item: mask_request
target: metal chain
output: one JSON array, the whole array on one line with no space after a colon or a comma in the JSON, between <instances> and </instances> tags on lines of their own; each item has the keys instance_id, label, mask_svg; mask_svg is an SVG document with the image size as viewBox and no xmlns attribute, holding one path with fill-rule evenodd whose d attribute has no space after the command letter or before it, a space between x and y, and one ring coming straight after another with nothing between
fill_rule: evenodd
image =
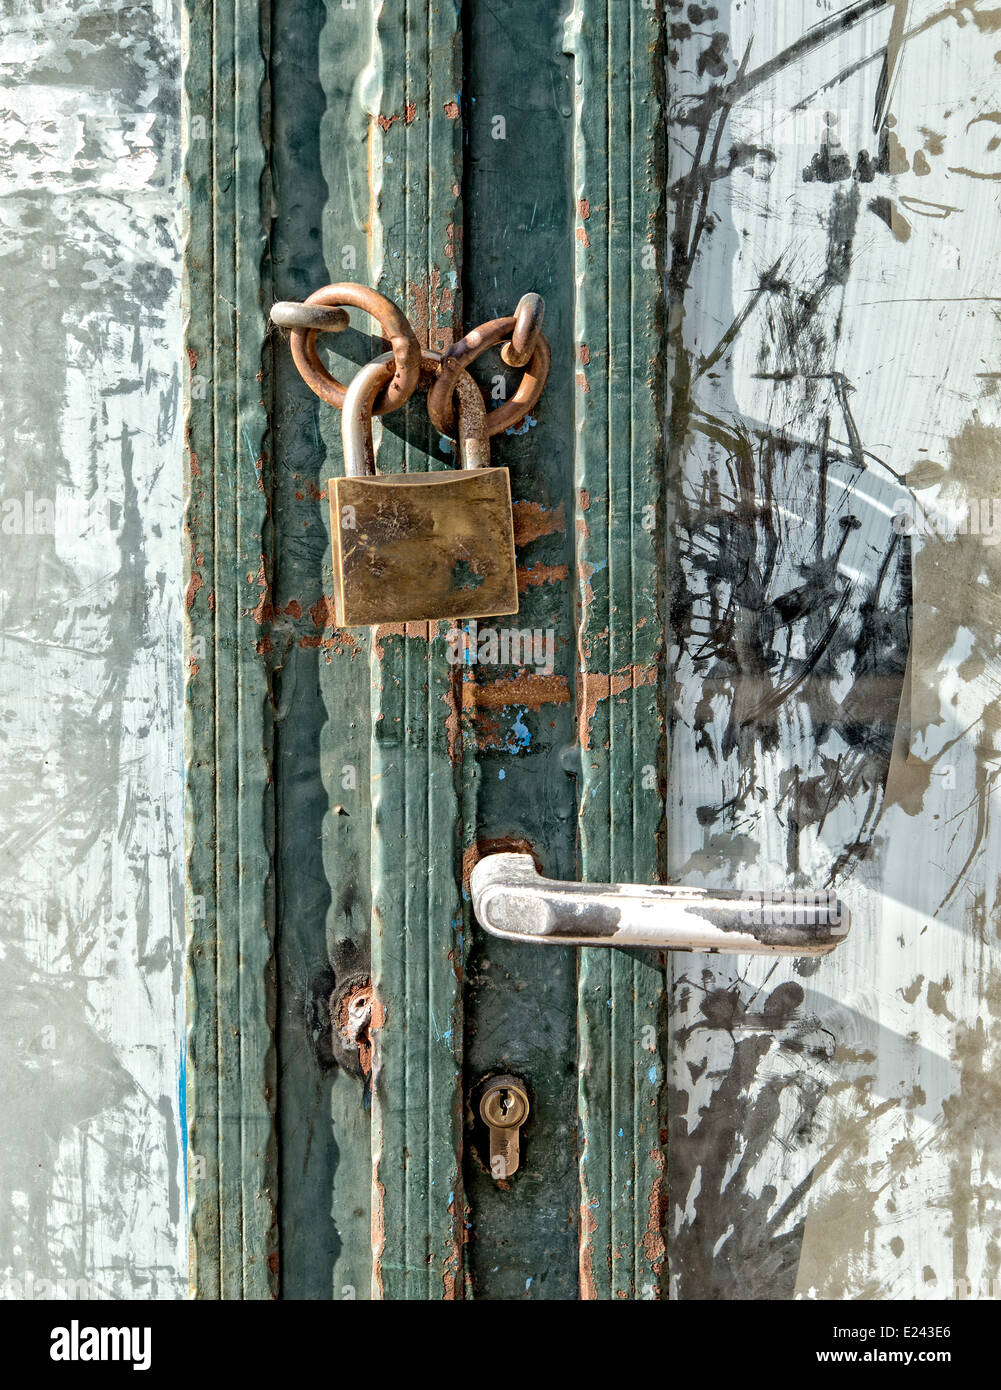
<instances>
[{"instance_id":1,"label":"metal chain","mask_svg":"<svg viewBox=\"0 0 1001 1390\"><path fill-rule=\"evenodd\" d=\"M304 302L284 301L273 304L270 317L274 325L291 329L290 340L294 362L309 387L326 402L342 410L347 388L329 373L319 357L316 346L318 332L342 332L350 321L345 307L360 308L378 321L390 341L391 351L373 359L383 366L383 382L371 405L372 414L385 415L405 405L419 385L427 361L407 316L390 300L371 288L350 283L330 285L314 292ZM522 295L514 314L487 322L468 332L442 354L428 393L428 413L435 428L443 435L454 438L459 427L455 393L465 397L465 410L469 410L469 365L490 348L501 345L504 364L526 370L513 396L486 414L486 435L496 435L520 423L541 396L550 368L551 352L541 327L545 311L544 300L536 293Z\"/></svg>"}]
</instances>

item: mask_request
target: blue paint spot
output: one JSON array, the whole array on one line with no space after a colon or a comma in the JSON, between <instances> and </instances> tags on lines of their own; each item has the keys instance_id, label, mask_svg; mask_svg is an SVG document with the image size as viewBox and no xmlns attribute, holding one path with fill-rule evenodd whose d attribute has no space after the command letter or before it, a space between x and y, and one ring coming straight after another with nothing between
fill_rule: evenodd
<instances>
[{"instance_id":1,"label":"blue paint spot","mask_svg":"<svg viewBox=\"0 0 1001 1390\"><path fill-rule=\"evenodd\" d=\"M443 435L439 437L438 445L439 449L442 453L447 455L453 453L453 441L448 437Z\"/></svg>"},{"instance_id":2,"label":"blue paint spot","mask_svg":"<svg viewBox=\"0 0 1001 1390\"><path fill-rule=\"evenodd\" d=\"M527 415L519 428L509 427L506 431L506 435L523 435L528 433L530 429L535 427L538 423L538 420L530 415Z\"/></svg>"},{"instance_id":3,"label":"blue paint spot","mask_svg":"<svg viewBox=\"0 0 1001 1390\"><path fill-rule=\"evenodd\" d=\"M623 1128L619 1128L617 1134L619 1138L622 1138L624 1134Z\"/></svg>"},{"instance_id":4,"label":"blue paint spot","mask_svg":"<svg viewBox=\"0 0 1001 1390\"><path fill-rule=\"evenodd\" d=\"M648 1077L651 1084L656 1084L657 1080L657 1067L651 1066L648 1072Z\"/></svg>"},{"instance_id":5,"label":"blue paint spot","mask_svg":"<svg viewBox=\"0 0 1001 1390\"><path fill-rule=\"evenodd\" d=\"M498 780L505 780L506 776L506 772L505 769L500 769L498 773Z\"/></svg>"},{"instance_id":6,"label":"blue paint spot","mask_svg":"<svg viewBox=\"0 0 1001 1390\"><path fill-rule=\"evenodd\" d=\"M531 734L527 726L524 722L524 709L518 713L508 738L509 751L515 751L528 748L531 743Z\"/></svg>"},{"instance_id":7,"label":"blue paint spot","mask_svg":"<svg viewBox=\"0 0 1001 1390\"><path fill-rule=\"evenodd\" d=\"M534 1276L531 1276L526 1279L525 1286L526 1290L530 1289L533 1281Z\"/></svg>"}]
</instances>

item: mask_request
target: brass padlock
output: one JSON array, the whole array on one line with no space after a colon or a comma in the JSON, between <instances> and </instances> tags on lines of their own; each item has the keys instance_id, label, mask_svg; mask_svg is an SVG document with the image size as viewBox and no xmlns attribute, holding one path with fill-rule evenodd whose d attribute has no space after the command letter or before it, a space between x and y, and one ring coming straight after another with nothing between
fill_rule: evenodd
<instances>
[{"instance_id":1,"label":"brass padlock","mask_svg":"<svg viewBox=\"0 0 1001 1390\"><path fill-rule=\"evenodd\" d=\"M346 476L329 480L335 611L337 626L368 626L440 619L466 619L513 614L519 610L509 469L490 466L485 404L475 383L465 370L456 378L459 471L376 475L372 434L372 404L394 370L392 353L386 353L361 369L348 387L343 406L342 435ZM442 354L422 349L422 379L436 377Z\"/></svg>"}]
</instances>

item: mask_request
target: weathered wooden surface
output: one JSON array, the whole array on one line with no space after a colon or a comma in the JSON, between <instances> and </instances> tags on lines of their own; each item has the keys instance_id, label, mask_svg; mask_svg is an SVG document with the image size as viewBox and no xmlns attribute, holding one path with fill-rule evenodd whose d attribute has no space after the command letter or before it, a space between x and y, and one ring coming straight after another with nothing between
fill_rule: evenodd
<instances>
[{"instance_id":1,"label":"weathered wooden surface","mask_svg":"<svg viewBox=\"0 0 1001 1390\"><path fill-rule=\"evenodd\" d=\"M172 3L137 6L71 0L59 5L5 4L0 51L4 92L0 122L0 221L3 227L0 362L3 380L3 457L0 490L0 763L0 1058L3 1140L0 1150L0 1281L4 1298L172 1298L183 1292L186 1250L183 1145L183 961L181 811L180 354L178 184L178 23Z\"/></svg>"}]
</instances>

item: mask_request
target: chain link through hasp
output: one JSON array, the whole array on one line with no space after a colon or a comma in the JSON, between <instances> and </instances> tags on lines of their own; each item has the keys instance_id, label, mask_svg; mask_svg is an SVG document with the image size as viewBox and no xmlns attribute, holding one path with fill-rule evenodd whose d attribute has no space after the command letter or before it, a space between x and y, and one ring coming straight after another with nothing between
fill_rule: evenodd
<instances>
[{"instance_id":1,"label":"chain link through hasp","mask_svg":"<svg viewBox=\"0 0 1001 1390\"><path fill-rule=\"evenodd\" d=\"M290 329L292 355L300 372L317 396L342 410L343 476L328 480L335 620L339 627L456 620L515 614L519 603L509 469L491 464L490 437L519 423L541 395L550 365L550 349L541 329L545 305L536 293L523 296L513 315L480 325L442 354L420 346L410 322L396 305L370 288L345 283L319 289L302 304L280 302L272 309L272 322ZM378 474L371 421L404 405L418 389L426 392L429 418L440 434L455 438L458 470ZM341 332L349 325L345 306L363 309L380 323L391 347L363 366L346 388L320 361L315 342L319 332ZM500 345L505 365L525 371L512 396L490 411L468 368L486 349Z\"/></svg>"},{"instance_id":2,"label":"chain link through hasp","mask_svg":"<svg viewBox=\"0 0 1001 1390\"><path fill-rule=\"evenodd\" d=\"M320 332L341 332L349 326L347 308L361 309L379 322L392 351L378 355L382 377L370 409L373 416L388 414L406 404L419 386L427 385L429 417L441 435L455 439L458 426L457 402L465 395L468 414L469 365L490 348L500 345L502 359L509 368L524 368L524 374L513 395L486 413L486 432L489 437L518 425L540 398L550 369L550 346L541 329L546 305L540 295L528 292L520 299L514 314L482 323L446 349L428 373L428 360L406 315L391 300L372 288L348 282L329 285L315 291L304 302L284 301L273 305L270 318L275 325L289 329L293 361L305 381L322 400L343 410L347 388L331 374L321 360L315 343Z\"/></svg>"}]
</instances>

